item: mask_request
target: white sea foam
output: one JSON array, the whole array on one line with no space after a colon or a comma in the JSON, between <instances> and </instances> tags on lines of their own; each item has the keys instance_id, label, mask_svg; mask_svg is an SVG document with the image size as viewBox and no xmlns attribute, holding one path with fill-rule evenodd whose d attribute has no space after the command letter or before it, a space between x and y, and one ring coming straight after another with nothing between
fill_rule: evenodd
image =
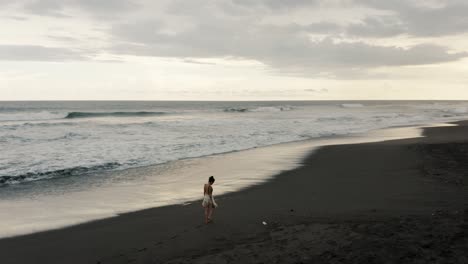
<instances>
[{"instance_id":1,"label":"white sea foam","mask_svg":"<svg viewBox=\"0 0 468 264\"><path fill-rule=\"evenodd\" d=\"M217 186L217 193L236 190L262 182L278 171L297 165L294 161L285 163L289 147L264 151L257 147L307 139L319 139L314 141L326 141L325 137L333 135L343 135L394 126L435 123L468 119L468 102L367 102L360 104L345 102L165 102L84 102L29 103L19 106L0 102L0 185L4 185L0 190L0 219L7 219L0 227L0 236L42 230L110 216L123 212L181 202L198 198L200 175L223 175L224 179ZM189 158L228 152L229 159L219 155L198 159L201 164L194 166ZM74 118L64 118L71 113L77 113ZM294 144L301 148L306 144L302 143ZM347 140L359 138L355 135ZM250 156L245 153L256 152ZM250 151L234 152L246 149ZM161 165L144 167L153 164Z\"/></svg>"},{"instance_id":2,"label":"white sea foam","mask_svg":"<svg viewBox=\"0 0 468 264\"><path fill-rule=\"evenodd\" d=\"M48 104L42 108L0 112L0 120L9 120L0 123L0 143L2 147L2 155L0 159L0 177L4 177L3 183L14 183L35 179L59 177L61 171L67 173L74 168L120 169L155 164L192 157L196 157L312 138L317 138L329 135L343 135L385 127L436 122L458 119L468 116L468 102L442 102L437 104L420 102L387 102L382 104L366 102L366 107L358 103L289 102L285 103L216 103L167 105L161 107L155 103L144 105L129 102L108 106L93 107L76 105L72 108L67 108L67 102L55 106L52 111ZM110 167L102 165L111 163L120 165Z\"/></svg>"},{"instance_id":3,"label":"white sea foam","mask_svg":"<svg viewBox=\"0 0 468 264\"><path fill-rule=\"evenodd\" d=\"M468 113L468 107L455 107L457 108L449 109L448 108L447 112L455 114L464 114Z\"/></svg>"},{"instance_id":4,"label":"white sea foam","mask_svg":"<svg viewBox=\"0 0 468 264\"><path fill-rule=\"evenodd\" d=\"M289 106L270 106L266 107L257 107L250 110L252 112L276 112L285 111L289 111L293 110L293 107Z\"/></svg>"},{"instance_id":5,"label":"white sea foam","mask_svg":"<svg viewBox=\"0 0 468 264\"><path fill-rule=\"evenodd\" d=\"M274 112L289 111L294 110L292 106L285 105L283 106L269 106L249 107L232 107L226 108L225 107L224 112Z\"/></svg>"},{"instance_id":6,"label":"white sea foam","mask_svg":"<svg viewBox=\"0 0 468 264\"><path fill-rule=\"evenodd\" d=\"M378 141L420 136L420 130L416 128L395 128L347 138L329 138L277 145L193 159L185 159L163 164L112 172L102 172L92 177L73 178L88 169L79 167L64 171L66 175L61 171L57 171L59 178L18 185L13 188L0 188L0 238L64 227L85 222L119 215L119 214L147 208L176 204L182 204L200 199L200 188L210 174L218 179L215 188L216 195L236 191L254 185L260 184L270 179L277 173L298 167L305 155L319 146L335 144L348 144ZM51 177L58 175L49 174L42 176Z\"/></svg>"}]
</instances>

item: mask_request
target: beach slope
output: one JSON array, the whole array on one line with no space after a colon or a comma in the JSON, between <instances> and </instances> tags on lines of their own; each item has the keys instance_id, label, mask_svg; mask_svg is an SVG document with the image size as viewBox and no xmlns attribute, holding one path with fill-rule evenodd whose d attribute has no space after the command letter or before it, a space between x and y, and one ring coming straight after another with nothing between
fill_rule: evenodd
<instances>
[{"instance_id":1,"label":"beach slope","mask_svg":"<svg viewBox=\"0 0 468 264\"><path fill-rule=\"evenodd\" d=\"M272 181L238 192L216 197L220 206L215 213L215 223L203 225L203 211L198 201L188 205L169 206L145 210L67 228L0 240L1 263L212 263L468 263L468 198L467 194L468 148L468 123L460 121L459 126L427 128L424 132L426 137L373 143L329 146L321 148L304 160L302 167L279 174Z\"/></svg>"}]
</instances>

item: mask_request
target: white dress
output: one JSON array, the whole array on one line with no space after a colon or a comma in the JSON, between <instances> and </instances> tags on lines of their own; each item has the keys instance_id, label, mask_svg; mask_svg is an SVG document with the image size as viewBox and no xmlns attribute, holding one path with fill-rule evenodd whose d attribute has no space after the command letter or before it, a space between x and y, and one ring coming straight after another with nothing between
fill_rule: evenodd
<instances>
[{"instance_id":1,"label":"white dress","mask_svg":"<svg viewBox=\"0 0 468 264\"><path fill-rule=\"evenodd\" d=\"M212 206L215 208L218 207L217 203L215 201L213 195L211 200L209 193L205 193L204 196L202 203L202 205L203 207Z\"/></svg>"}]
</instances>

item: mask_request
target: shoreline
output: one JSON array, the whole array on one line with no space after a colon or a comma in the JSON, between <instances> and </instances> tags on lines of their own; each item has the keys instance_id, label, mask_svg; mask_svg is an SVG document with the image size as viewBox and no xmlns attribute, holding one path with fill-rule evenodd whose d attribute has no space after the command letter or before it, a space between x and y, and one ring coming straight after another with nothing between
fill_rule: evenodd
<instances>
[{"instance_id":1,"label":"shoreline","mask_svg":"<svg viewBox=\"0 0 468 264\"><path fill-rule=\"evenodd\" d=\"M420 147L437 144L456 146L452 142L467 142L468 122L459 122L460 127L438 127L424 129L425 138L416 138L367 143L326 146L309 155L303 162L303 166L276 175L273 180L232 193L216 197L221 207L215 211L215 224L208 226L202 224L203 213L199 204L175 205L148 209L66 228L0 240L0 253L7 263L31 263L35 261L46 263L128 263L131 259L135 263L157 263L172 260L176 263L205 262L208 255L213 259L228 262L242 262L242 259L228 260L237 256L247 261L256 259L267 261L277 258L283 258L280 263L295 262L297 257L319 258L317 262L334 259L342 253L332 251L341 246L342 237L356 231L348 223L354 223L358 225L390 223L388 232L394 232L399 218L406 219L402 226L414 226L421 217L423 222L434 218L434 212L442 211L453 221L461 217L466 209L466 186L447 183L441 184L440 179L424 176L419 167L425 158ZM303 248L291 247L297 239L317 251L310 252ZM428 171L441 170L452 175L451 168L436 164L436 168L427 167ZM266 252L272 249L282 254L271 256ZM325 243L314 239L317 234L325 238ZM313 237L303 237L302 233L313 234ZM445 221L443 217L433 221ZM359 237L364 240L370 236ZM251 255L257 250L257 256Z\"/></svg>"},{"instance_id":2,"label":"shoreline","mask_svg":"<svg viewBox=\"0 0 468 264\"><path fill-rule=\"evenodd\" d=\"M90 177L69 177L46 181L38 181L22 186L9 186L13 189L3 189L0 198L0 218L4 219L0 226L0 238L12 237L59 229L107 218L115 217L121 214L170 205L178 205L191 203L199 198L199 184L205 181L205 175L218 175L222 176L216 187L216 194L222 194L241 191L252 186L262 184L271 180L279 173L300 167L305 158L320 147L331 145L365 143L420 136L422 132L421 126L400 126L375 130L364 133L356 133L344 136L332 136L277 144L245 150L185 159L173 162L104 173ZM174 180L168 181L174 175L178 175ZM430 126L441 126L441 124L433 124Z\"/></svg>"}]
</instances>

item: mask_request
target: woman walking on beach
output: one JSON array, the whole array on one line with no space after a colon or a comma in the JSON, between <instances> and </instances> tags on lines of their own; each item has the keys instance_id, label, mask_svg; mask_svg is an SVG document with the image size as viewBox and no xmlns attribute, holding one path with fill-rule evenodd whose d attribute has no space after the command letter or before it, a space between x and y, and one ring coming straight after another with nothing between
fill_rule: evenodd
<instances>
[{"instance_id":1,"label":"woman walking on beach","mask_svg":"<svg viewBox=\"0 0 468 264\"><path fill-rule=\"evenodd\" d=\"M212 215L214 210L217 206L216 202L214 200L212 193L213 193L213 189L212 185L214 184L215 180L213 176L210 176L207 184L204 185L204 196L203 200L202 205L205 209L205 223L207 224L211 222L212 222Z\"/></svg>"}]
</instances>

